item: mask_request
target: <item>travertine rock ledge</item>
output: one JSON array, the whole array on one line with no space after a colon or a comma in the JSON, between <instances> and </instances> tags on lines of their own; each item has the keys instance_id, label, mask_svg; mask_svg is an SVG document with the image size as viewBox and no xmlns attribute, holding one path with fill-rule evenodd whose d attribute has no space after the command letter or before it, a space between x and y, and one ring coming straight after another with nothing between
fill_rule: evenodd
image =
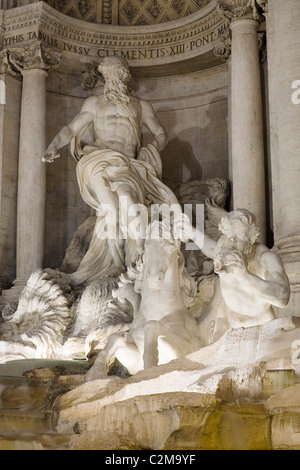
<instances>
[{"instance_id":1,"label":"travertine rock ledge","mask_svg":"<svg viewBox=\"0 0 300 470\"><path fill-rule=\"evenodd\" d=\"M57 405L59 416L57 430L61 433L71 433L70 449L174 449L279 449L283 448L300 449L299 427L300 419L300 368L295 353L295 343L300 337L300 319L282 318L252 328L231 330L217 342L186 357L168 364L143 371L127 379L116 377L85 383L61 396Z\"/></svg>"}]
</instances>

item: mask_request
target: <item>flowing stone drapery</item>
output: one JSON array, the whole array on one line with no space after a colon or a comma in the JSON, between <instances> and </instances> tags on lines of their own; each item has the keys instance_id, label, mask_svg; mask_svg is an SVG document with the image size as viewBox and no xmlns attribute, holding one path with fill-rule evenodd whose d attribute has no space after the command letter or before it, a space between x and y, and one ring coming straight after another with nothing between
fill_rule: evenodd
<instances>
[{"instance_id":1,"label":"flowing stone drapery","mask_svg":"<svg viewBox=\"0 0 300 470\"><path fill-rule=\"evenodd\" d=\"M231 167L233 190L233 208L245 208L256 215L257 222L261 229L260 241L265 242L266 222L265 168L261 82L259 56L259 46L257 32L260 18L255 2L251 0L221 0L218 5L218 11L230 21L231 39L231 92L229 118L230 116Z\"/></svg>"},{"instance_id":2,"label":"flowing stone drapery","mask_svg":"<svg viewBox=\"0 0 300 470\"><path fill-rule=\"evenodd\" d=\"M43 47L38 42L30 46L9 50L8 53L10 66L21 73L23 77L21 112L19 151L18 188L17 231L17 254L15 287L24 286L30 274L37 269L43 267L44 245L45 211L46 179L46 167L40 160L46 146L46 80L48 69L59 66L59 54Z\"/></svg>"},{"instance_id":3,"label":"flowing stone drapery","mask_svg":"<svg viewBox=\"0 0 300 470\"><path fill-rule=\"evenodd\" d=\"M291 285L291 298L289 306L284 312L288 315L295 315L300 316L300 212L299 208L300 194L300 105L293 97L297 91L293 88L300 78L300 32L299 28L300 16L299 0L273 0L269 2L265 0L259 0L259 4L264 8L266 18L268 43L269 97L270 119L270 143L273 202L274 240L279 253L283 259Z\"/></svg>"}]
</instances>

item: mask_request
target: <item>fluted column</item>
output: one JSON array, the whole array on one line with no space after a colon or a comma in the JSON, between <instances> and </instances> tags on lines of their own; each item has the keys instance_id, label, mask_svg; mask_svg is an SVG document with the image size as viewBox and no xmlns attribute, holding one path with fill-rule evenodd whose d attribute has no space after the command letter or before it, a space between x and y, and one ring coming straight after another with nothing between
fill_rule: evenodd
<instances>
[{"instance_id":1,"label":"fluted column","mask_svg":"<svg viewBox=\"0 0 300 470\"><path fill-rule=\"evenodd\" d=\"M11 66L20 72L23 76L20 131L19 152L18 183L17 228L17 253L15 286L23 286L32 272L39 268L43 267L44 247L45 213L46 179L46 167L41 161L41 157L46 147L46 80L48 69L59 65L59 55L42 47L39 42L21 49L9 50L9 58Z\"/></svg>"},{"instance_id":2,"label":"fluted column","mask_svg":"<svg viewBox=\"0 0 300 470\"><path fill-rule=\"evenodd\" d=\"M270 142L273 202L274 239L276 247L284 262L291 285L291 299L288 307L285 311L286 314L300 316L300 171L300 105L298 100L300 87L297 82L300 78L300 6L298 0L270 0L258 0L265 11L267 29L270 123Z\"/></svg>"},{"instance_id":3,"label":"fluted column","mask_svg":"<svg viewBox=\"0 0 300 470\"><path fill-rule=\"evenodd\" d=\"M244 208L255 214L261 233L260 241L265 241L266 227L265 163L264 148L262 102L262 96L259 55L259 47L257 31L260 19L255 2L251 0L225 0L219 2L218 7L219 13L225 16L230 21L231 37L231 105L230 114L232 179L233 187L233 209Z\"/></svg>"}]
</instances>

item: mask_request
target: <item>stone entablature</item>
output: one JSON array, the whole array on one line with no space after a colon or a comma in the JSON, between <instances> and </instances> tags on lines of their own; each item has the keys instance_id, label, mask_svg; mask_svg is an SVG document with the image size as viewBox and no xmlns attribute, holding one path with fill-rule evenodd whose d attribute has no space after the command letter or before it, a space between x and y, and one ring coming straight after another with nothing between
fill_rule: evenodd
<instances>
[{"instance_id":1,"label":"stone entablature","mask_svg":"<svg viewBox=\"0 0 300 470\"><path fill-rule=\"evenodd\" d=\"M64 57L76 58L82 62L88 62L101 59L107 56L116 55L124 57L131 66L150 66L177 62L200 56L213 50L226 28L226 20L216 11L217 1L214 0L198 12L182 19L161 25L157 25L138 27L103 25L92 24L69 17L53 9L43 2L36 3L4 11L0 17L2 18L0 43L7 49L28 45L39 40L41 44L62 52Z\"/></svg>"}]
</instances>

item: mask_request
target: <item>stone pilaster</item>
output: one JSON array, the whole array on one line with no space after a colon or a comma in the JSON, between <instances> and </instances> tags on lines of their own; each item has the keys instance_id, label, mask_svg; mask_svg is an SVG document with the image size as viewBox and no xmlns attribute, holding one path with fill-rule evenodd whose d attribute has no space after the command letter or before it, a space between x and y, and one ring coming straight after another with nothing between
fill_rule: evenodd
<instances>
[{"instance_id":1,"label":"stone pilaster","mask_svg":"<svg viewBox=\"0 0 300 470\"><path fill-rule=\"evenodd\" d=\"M231 114L231 98L232 94L231 87L231 33L228 20L227 30L224 33L220 38L218 43L214 49L214 54L227 64L228 68L229 81L228 100L228 116L227 120L228 124L228 173L231 187L233 179L232 168L232 136L231 121L232 123ZM231 201L230 209L233 209L233 201ZM232 192L232 186L231 188L231 194Z\"/></svg>"},{"instance_id":2,"label":"stone pilaster","mask_svg":"<svg viewBox=\"0 0 300 470\"><path fill-rule=\"evenodd\" d=\"M19 132L18 123L20 114L21 96L21 84L20 80L12 70L9 65L7 50L1 50L0 53L0 291L8 288L11 284L15 276L16 254L16 234L17 190L18 166L18 152Z\"/></svg>"},{"instance_id":3,"label":"stone pilaster","mask_svg":"<svg viewBox=\"0 0 300 470\"><path fill-rule=\"evenodd\" d=\"M261 230L261 241L265 242L266 224L265 164L262 107L262 97L259 56L259 44L257 31L261 18L257 5L254 0L226 0L218 2L218 10L220 14L226 17L230 24L231 38L231 91L229 117L230 121L229 127L231 146L231 169L233 189L233 209L244 208L255 214L259 226Z\"/></svg>"},{"instance_id":4,"label":"stone pilaster","mask_svg":"<svg viewBox=\"0 0 300 470\"><path fill-rule=\"evenodd\" d=\"M300 101L294 98L299 95L300 67L300 32L299 28L300 18L299 0L272 0L268 2L264 0L259 0L259 4L264 8L267 28L268 65L269 87L270 131L270 145L272 181L274 237L275 246L282 258L291 283L291 298L289 306L285 310L286 315L300 315L300 211L299 207L300 197Z\"/></svg>"},{"instance_id":5,"label":"stone pilaster","mask_svg":"<svg viewBox=\"0 0 300 470\"><path fill-rule=\"evenodd\" d=\"M8 54L9 66L14 70L21 73L23 78L19 149L17 223L17 253L15 286L23 287L31 273L37 269L43 267L44 247L45 212L46 178L46 165L40 161L46 147L46 80L47 74L50 69L59 65L59 54L43 47L38 42L32 45L9 50Z\"/></svg>"}]
</instances>

